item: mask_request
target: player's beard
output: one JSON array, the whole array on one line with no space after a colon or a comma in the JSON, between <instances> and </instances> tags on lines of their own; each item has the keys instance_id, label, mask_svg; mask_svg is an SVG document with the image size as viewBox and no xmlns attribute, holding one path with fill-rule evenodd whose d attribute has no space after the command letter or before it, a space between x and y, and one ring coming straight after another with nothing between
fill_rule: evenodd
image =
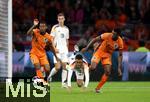
<instances>
[{"instance_id":1,"label":"player's beard","mask_svg":"<svg viewBox=\"0 0 150 102\"><path fill-rule=\"evenodd\" d=\"M46 31L40 31L41 36L42 35L45 35Z\"/></svg>"}]
</instances>

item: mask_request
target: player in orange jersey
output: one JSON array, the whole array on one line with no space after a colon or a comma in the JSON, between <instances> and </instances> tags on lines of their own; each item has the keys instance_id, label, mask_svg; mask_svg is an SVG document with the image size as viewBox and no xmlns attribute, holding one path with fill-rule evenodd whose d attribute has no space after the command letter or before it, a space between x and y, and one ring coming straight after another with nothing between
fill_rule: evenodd
<instances>
[{"instance_id":1,"label":"player in orange jersey","mask_svg":"<svg viewBox=\"0 0 150 102\"><path fill-rule=\"evenodd\" d=\"M46 49L50 49L54 54L57 60L58 60L58 57L56 56L55 49L53 45L52 37L46 32L47 27L45 22L41 22L39 23L38 19L35 19L34 21L34 25L28 30L27 35L32 35L32 48L30 52L30 58L33 64L36 69L36 74L38 77L43 79L44 77L43 73L42 72L41 67L45 67L44 68L47 73L48 75L50 71L50 67L49 63L47 59L46 53ZM39 28L36 27L39 25Z\"/></svg>"},{"instance_id":2,"label":"player in orange jersey","mask_svg":"<svg viewBox=\"0 0 150 102\"><path fill-rule=\"evenodd\" d=\"M85 52L89 47L95 43L95 42L100 41L101 43L97 48L91 60L91 64L90 69L95 69L97 66L100 60L102 64L104 69L104 73L101 79L101 80L97 86L95 90L98 94L100 91L100 90L104 84L107 80L111 73L111 64L112 66L111 58L113 51L119 50L117 51L119 51L118 64L118 72L120 77L122 75L121 68L122 56L123 42L122 38L119 36L120 32L120 30L119 29L115 29L113 32L109 33L104 33L97 37L92 40L87 46L88 47L83 48L81 52Z\"/></svg>"}]
</instances>

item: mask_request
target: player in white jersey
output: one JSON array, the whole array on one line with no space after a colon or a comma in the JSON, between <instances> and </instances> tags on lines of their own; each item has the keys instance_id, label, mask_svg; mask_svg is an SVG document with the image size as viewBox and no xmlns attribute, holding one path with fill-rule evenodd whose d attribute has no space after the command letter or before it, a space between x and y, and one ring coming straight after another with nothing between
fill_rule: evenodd
<instances>
[{"instance_id":1,"label":"player in white jersey","mask_svg":"<svg viewBox=\"0 0 150 102\"><path fill-rule=\"evenodd\" d=\"M59 13L57 17L58 24L54 25L52 28L51 33L51 37L52 35L54 39L54 43L57 51L57 55L62 62L62 69L63 67L62 74L62 87L65 87L66 86L67 74L66 65L68 61L68 53L69 41L68 43L69 35L69 31L68 27L67 27L64 25L65 17L63 13ZM55 68L52 69L48 78L51 79L53 75L55 75L58 71L60 69L59 65L54 57Z\"/></svg>"},{"instance_id":2,"label":"player in white jersey","mask_svg":"<svg viewBox=\"0 0 150 102\"><path fill-rule=\"evenodd\" d=\"M69 59L69 63L68 74L68 78L67 82L68 86L68 89L71 89L71 78L74 71L76 76L76 80L78 87L81 87L86 88L88 86L89 82L89 69L87 61L83 58L82 54L78 53L76 54L72 54L72 55ZM85 83L84 80L84 75L85 77Z\"/></svg>"}]
</instances>

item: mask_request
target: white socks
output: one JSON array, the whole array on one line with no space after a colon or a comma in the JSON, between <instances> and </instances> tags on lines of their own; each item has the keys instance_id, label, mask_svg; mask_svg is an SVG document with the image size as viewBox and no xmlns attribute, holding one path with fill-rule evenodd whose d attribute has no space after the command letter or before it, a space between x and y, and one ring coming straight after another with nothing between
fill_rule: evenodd
<instances>
[{"instance_id":1,"label":"white socks","mask_svg":"<svg viewBox=\"0 0 150 102\"><path fill-rule=\"evenodd\" d=\"M63 68L62 73L62 84L63 86L66 80L67 82L67 70L64 70ZM52 77L53 76L57 73L57 69L56 71L55 66L51 71L48 77L48 80L51 81Z\"/></svg>"},{"instance_id":2,"label":"white socks","mask_svg":"<svg viewBox=\"0 0 150 102\"><path fill-rule=\"evenodd\" d=\"M67 70L64 70L63 68L62 73L62 85L64 85L64 84L67 79Z\"/></svg>"},{"instance_id":3,"label":"white socks","mask_svg":"<svg viewBox=\"0 0 150 102\"><path fill-rule=\"evenodd\" d=\"M48 77L48 79L51 79L53 75L54 76L57 72L57 69L56 71L55 66L51 71Z\"/></svg>"}]
</instances>

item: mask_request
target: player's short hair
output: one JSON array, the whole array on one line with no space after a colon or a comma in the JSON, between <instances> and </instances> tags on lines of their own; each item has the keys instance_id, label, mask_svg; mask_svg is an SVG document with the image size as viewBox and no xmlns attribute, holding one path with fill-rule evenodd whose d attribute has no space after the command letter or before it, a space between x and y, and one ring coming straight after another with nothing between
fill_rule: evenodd
<instances>
[{"instance_id":1,"label":"player's short hair","mask_svg":"<svg viewBox=\"0 0 150 102\"><path fill-rule=\"evenodd\" d=\"M122 33L120 28L115 28L113 31L119 36L122 38L123 37L121 33Z\"/></svg>"},{"instance_id":2,"label":"player's short hair","mask_svg":"<svg viewBox=\"0 0 150 102\"><path fill-rule=\"evenodd\" d=\"M118 34L121 34L121 29L119 28L115 28L114 31L115 32Z\"/></svg>"},{"instance_id":3,"label":"player's short hair","mask_svg":"<svg viewBox=\"0 0 150 102\"><path fill-rule=\"evenodd\" d=\"M84 57L80 54L77 54L75 57L75 59L82 60L83 58Z\"/></svg>"},{"instance_id":4,"label":"player's short hair","mask_svg":"<svg viewBox=\"0 0 150 102\"><path fill-rule=\"evenodd\" d=\"M60 16L65 16L64 13L58 13L57 17Z\"/></svg>"}]
</instances>

